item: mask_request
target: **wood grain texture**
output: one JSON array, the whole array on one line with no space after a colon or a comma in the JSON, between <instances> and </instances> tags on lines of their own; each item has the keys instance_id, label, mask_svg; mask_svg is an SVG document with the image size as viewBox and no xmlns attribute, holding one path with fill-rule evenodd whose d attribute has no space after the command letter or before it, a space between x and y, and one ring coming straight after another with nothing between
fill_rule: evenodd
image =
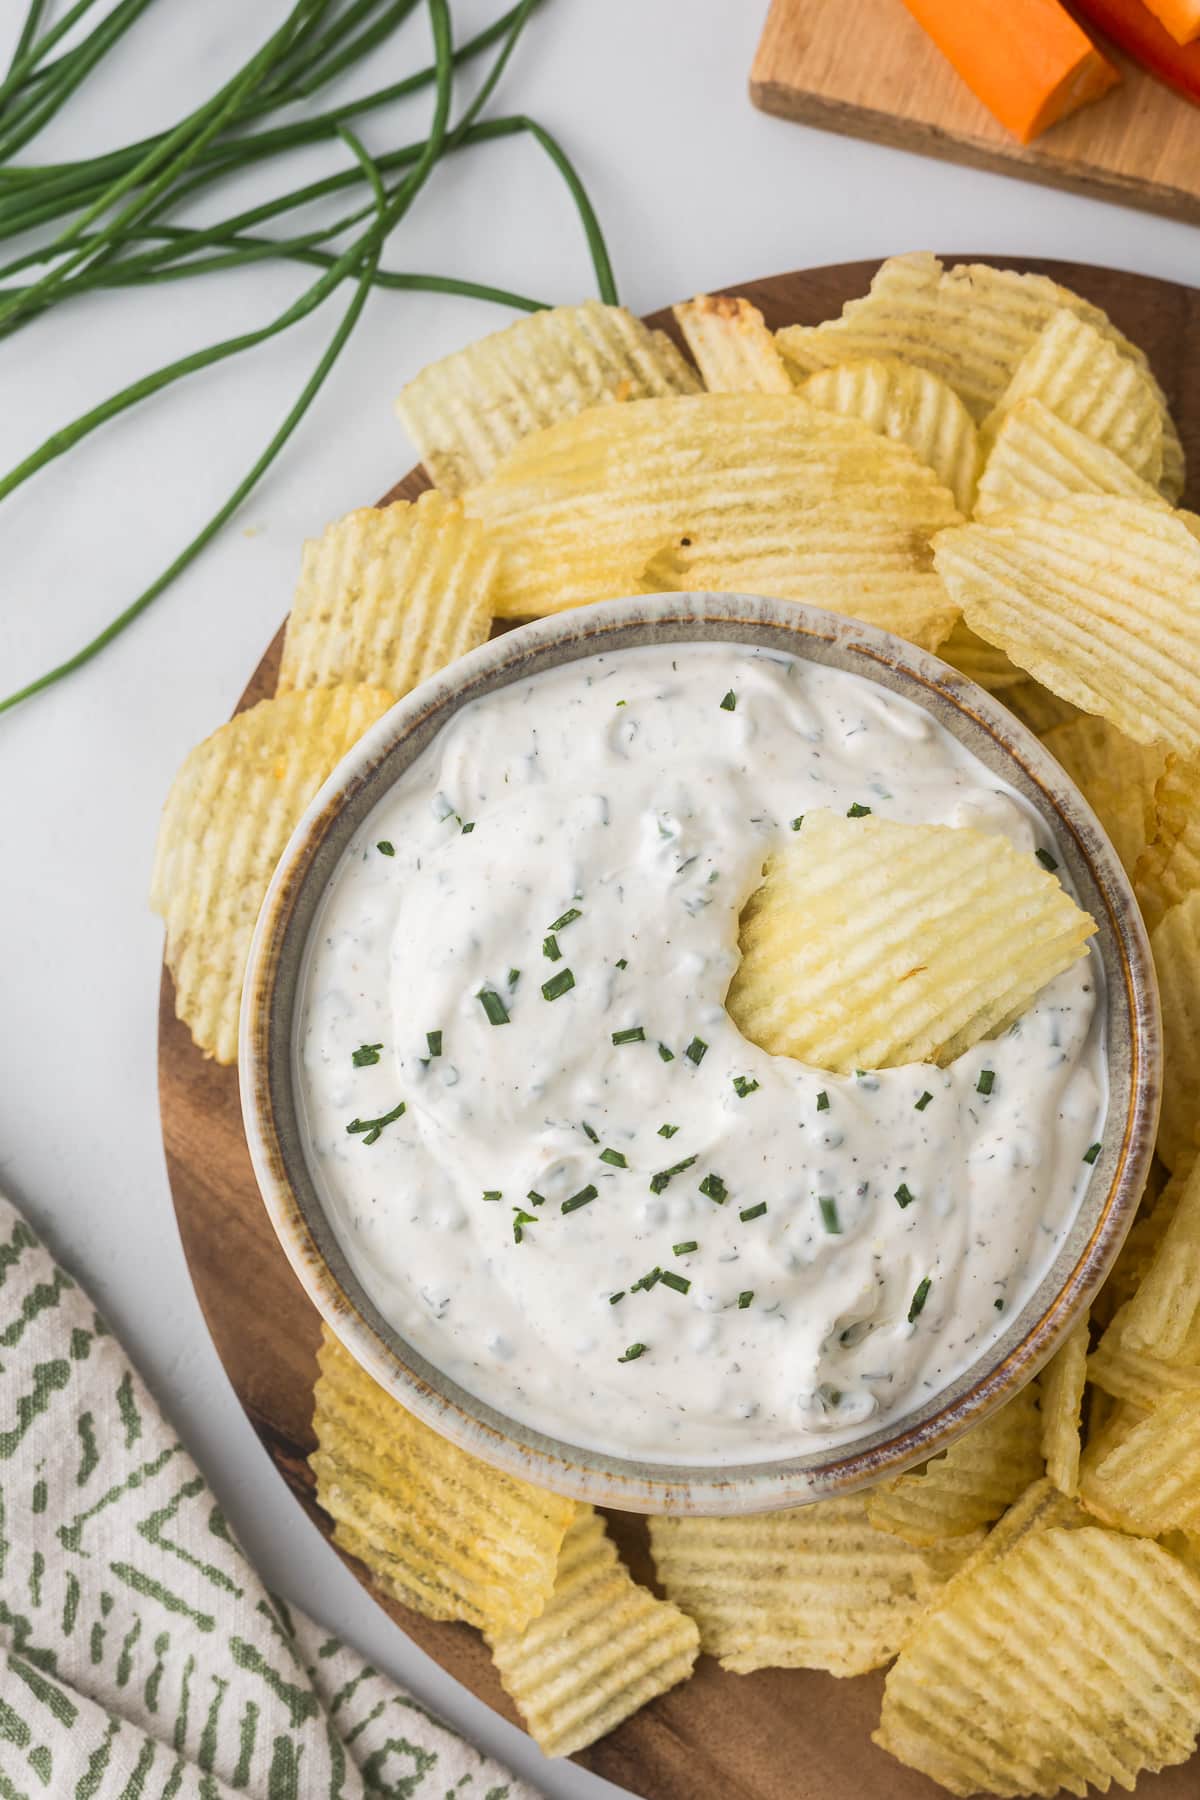
<instances>
[{"instance_id":1,"label":"wood grain texture","mask_svg":"<svg viewBox=\"0 0 1200 1800\"><path fill-rule=\"evenodd\" d=\"M944 159L990 169L1193 222L1200 222L1200 111L1106 44L1102 46L1121 69L1123 85L1053 128L1031 146L1022 146L990 116L899 0L773 0L749 80L752 101L763 110L821 128Z\"/></svg>"},{"instance_id":2,"label":"wood grain texture","mask_svg":"<svg viewBox=\"0 0 1200 1800\"><path fill-rule=\"evenodd\" d=\"M201 1307L223 1365L261 1441L294 1495L328 1538L332 1524L316 1505L307 1461L320 1320L286 1264L258 1194L242 1132L236 1071L218 1067L200 1054L174 1016L173 984L164 969L160 1001L159 1080L164 1147L181 1238ZM649 1800L934 1800L942 1791L875 1749L868 1739L878 1717L881 1676L841 1682L817 1672L769 1670L746 1676L727 1675L705 1657L691 1682L663 1697L576 1760ZM1036 269L1063 281L1110 311L1117 323L1147 350L1176 410L1191 465L1200 465L1200 359L1188 353L1200 340L1200 292L1147 278L1068 264L992 258L1006 266ZM412 1640L499 1713L516 1719L478 1635L466 1627L429 1622L378 1595L361 1565L346 1557L349 1567ZM816 323L867 288L875 263L857 263L776 277L731 290L752 296L774 328L793 321ZM1150 1800L1196 1800L1198 1762L1139 1782L1138 1794ZM642 1520L610 1514L617 1541L638 1578L653 1581ZM238 710L274 692L282 627L250 680ZM416 469L384 497L413 498L428 482ZM675 331L669 312L649 321ZM1188 485L1193 504L1198 491L1195 474Z\"/></svg>"}]
</instances>

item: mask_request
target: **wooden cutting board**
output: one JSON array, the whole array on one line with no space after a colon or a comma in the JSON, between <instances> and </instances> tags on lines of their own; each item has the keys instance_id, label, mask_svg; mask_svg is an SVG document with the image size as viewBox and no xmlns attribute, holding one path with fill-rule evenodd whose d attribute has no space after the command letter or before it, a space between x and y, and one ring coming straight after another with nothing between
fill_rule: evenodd
<instances>
[{"instance_id":1,"label":"wooden cutting board","mask_svg":"<svg viewBox=\"0 0 1200 1800\"><path fill-rule=\"evenodd\" d=\"M1200 221L1200 111L1117 52L1111 52L1124 77L1122 86L1052 129L1030 147L1020 145L982 106L899 0L773 0L749 81L752 100L763 110L821 128L928 155L990 169L1196 223Z\"/></svg>"},{"instance_id":2,"label":"wooden cutting board","mask_svg":"<svg viewBox=\"0 0 1200 1800\"><path fill-rule=\"evenodd\" d=\"M333 1525L316 1503L306 1456L313 1447L311 1415L320 1319L290 1270L258 1194L242 1130L236 1072L205 1059L175 1017L173 982L163 970L159 1023L160 1110L168 1171L184 1251L213 1342L249 1420L293 1494L328 1539ZM652 1704L575 1759L647 1800L938 1800L943 1791L874 1748L869 1735L878 1720L882 1675L839 1681L819 1672L770 1670L735 1677L703 1657L690 1681ZM1156 280L1073 264L988 259L1047 273L1106 308L1123 330L1146 348L1173 405L1191 464L1200 474L1200 359L1187 352L1200 341L1200 292ZM486 1703L519 1724L478 1634L463 1625L433 1623L399 1607L375 1590L363 1566L343 1560L408 1636ZM730 290L751 296L772 326L817 322L866 290L876 264L858 263L779 276ZM1196 1800L1199 1760L1185 1768L1143 1778L1137 1789L1142 1800ZM610 1514L614 1535L637 1578L653 1583L643 1520ZM246 687L238 711L273 693L283 633L282 626ZM419 468L387 493L385 500L415 497L429 483ZM650 319L677 335L669 312Z\"/></svg>"}]
</instances>

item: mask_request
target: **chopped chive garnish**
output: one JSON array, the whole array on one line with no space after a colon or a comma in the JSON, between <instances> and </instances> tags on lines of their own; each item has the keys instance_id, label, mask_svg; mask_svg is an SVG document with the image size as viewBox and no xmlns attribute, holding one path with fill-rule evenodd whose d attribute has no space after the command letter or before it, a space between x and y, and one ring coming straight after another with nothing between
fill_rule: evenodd
<instances>
[{"instance_id":1,"label":"chopped chive garnish","mask_svg":"<svg viewBox=\"0 0 1200 1800\"><path fill-rule=\"evenodd\" d=\"M544 938L542 947L543 955L548 959L554 961L561 959L562 953L556 938L552 933Z\"/></svg>"},{"instance_id":2,"label":"chopped chive garnish","mask_svg":"<svg viewBox=\"0 0 1200 1800\"><path fill-rule=\"evenodd\" d=\"M582 1121L580 1126L591 1142L595 1143L599 1141L599 1135L586 1121Z\"/></svg>"},{"instance_id":3,"label":"chopped chive garnish","mask_svg":"<svg viewBox=\"0 0 1200 1800\"><path fill-rule=\"evenodd\" d=\"M388 1125L398 1119L406 1111L406 1103L402 1101L389 1112L376 1118L367 1120L356 1118L347 1125L346 1130L348 1134L363 1135L363 1142L367 1145L373 1144Z\"/></svg>"},{"instance_id":4,"label":"chopped chive garnish","mask_svg":"<svg viewBox=\"0 0 1200 1800\"><path fill-rule=\"evenodd\" d=\"M993 1303L994 1307L998 1312L1002 1312L1005 1306L1005 1302L1003 1298L997 1297Z\"/></svg>"},{"instance_id":5,"label":"chopped chive garnish","mask_svg":"<svg viewBox=\"0 0 1200 1800\"><path fill-rule=\"evenodd\" d=\"M846 817L850 818L858 818L871 814L872 809L856 801L848 808Z\"/></svg>"},{"instance_id":6,"label":"chopped chive garnish","mask_svg":"<svg viewBox=\"0 0 1200 1800\"><path fill-rule=\"evenodd\" d=\"M698 1243L695 1239L673 1244L672 1253L679 1256L695 1252L698 1248Z\"/></svg>"},{"instance_id":7,"label":"chopped chive garnish","mask_svg":"<svg viewBox=\"0 0 1200 1800\"><path fill-rule=\"evenodd\" d=\"M817 1094L816 1108L818 1112L824 1112L830 1110L830 1103L827 1091L822 1090Z\"/></svg>"},{"instance_id":8,"label":"chopped chive garnish","mask_svg":"<svg viewBox=\"0 0 1200 1800\"><path fill-rule=\"evenodd\" d=\"M994 1070L985 1069L980 1072L977 1082L976 1091L983 1095L990 1095L993 1090L995 1078Z\"/></svg>"},{"instance_id":9,"label":"chopped chive garnish","mask_svg":"<svg viewBox=\"0 0 1200 1800\"><path fill-rule=\"evenodd\" d=\"M924 1111L933 1098L932 1093L926 1089L915 1103L915 1110Z\"/></svg>"},{"instance_id":10,"label":"chopped chive garnish","mask_svg":"<svg viewBox=\"0 0 1200 1800\"><path fill-rule=\"evenodd\" d=\"M737 699L735 692L733 690L729 690L720 703L721 710L732 711L736 709Z\"/></svg>"},{"instance_id":11,"label":"chopped chive garnish","mask_svg":"<svg viewBox=\"0 0 1200 1800\"><path fill-rule=\"evenodd\" d=\"M708 1044L696 1035L686 1047L684 1054L694 1065L699 1066L708 1050Z\"/></svg>"},{"instance_id":12,"label":"chopped chive garnish","mask_svg":"<svg viewBox=\"0 0 1200 1800\"><path fill-rule=\"evenodd\" d=\"M631 1362L638 1359L645 1353L647 1346L643 1343L634 1343L629 1346L624 1353L617 1360L621 1363Z\"/></svg>"},{"instance_id":13,"label":"chopped chive garnish","mask_svg":"<svg viewBox=\"0 0 1200 1800\"><path fill-rule=\"evenodd\" d=\"M475 827L474 821L461 822L461 834L468 835L474 831Z\"/></svg>"},{"instance_id":14,"label":"chopped chive garnish","mask_svg":"<svg viewBox=\"0 0 1200 1800\"><path fill-rule=\"evenodd\" d=\"M584 1207L598 1196L598 1190L593 1184L589 1184L567 1199L562 1202L561 1211L564 1215Z\"/></svg>"},{"instance_id":15,"label":"chopped chive garnish","mask_svg":"<svg viewBox=\"0 0 1200 1800\"><path fill-rule=\"evenodd\" d=\"M567 968L558 972L543 984L541 989L544 999L548 1001L554 1001L572 989L575 984L573 973Z\"/></svg>"},{"instance_id":16,"label":"chopped chive garnish","mask_svg":"<svg viewBox=\"0 0 1200 1800\"><path fill-rule=\"evenodd\" d=\"M666 1139L669 1139L678 1133L680 1126L673 1124L665 1123L658 1128L658 1135Z\"/></svg>"},{"instance_id":17,"label":"chopped chive garnish","mask_svg":"<svg viewBox=\"0 0 1200 1800\"><path fill-rule=\"evenodd\" d=\"M1036 857L1040 864L1050 872L1056 872L1059 866L1057 859L1046 849L1040 847L1035 850Z\"/></svg>"},{"instance_id":18,"label":"chopped chive garnish","mask_svg":"<svg viewBox=\"0 0 1200 1800\"><path fill-rule=\"evenodd\" d=\"M660 1279L662 1274L661 1268L657 1266L631 1285L629 1292L646 1291L652 1289Z\"/></svg>"},{"instance_id":19,"label":"chopped chive garnish","mask_svg":"<svg viewBox=\"0 0 1200 1800\"><path fill-rule=\"evenodd\" d=\"M803 823L804 815L799 815L790 820L790 827L792 831L799 831Z\"/></svg>"},{"instance_id":20,"label":"chopped chive garnish","mask_svg":"<svg viewBox=\"0 0 1200 1800\"><path fill-rule=\"evenodd\" d=\"M528 1190L526 1197L531 1203L537 1206L542 1206L545 1202L545 1196L534 1190Z\"/></svg>"},{"instance_id":21,"label":"chopped chive garnish","mask_svg":"<svg viewBox=\"0 0 1200 1800\"><path fill-rule=\"evenodd\" d=\"M443 1049L443 1033L441 1029L426 1032L428 1052L431 1058L441 1056Z\"/></svg>"},{"instance_id":22,"label":"chopped chive garnish","mask_svg":"<svg viewBox=\"0 0 1200 1800\"><path fill-rule=\"evenodd\" d=\"M739 1218L745 1223L765 1214L768 1209L766 1202L760 1202L739 1212Z\"/></svg>"},{"instance_id":23,"label":"chopped chive garnish","mask_svg":"<svg viewBox=\"0 0 1200 1800\"><path fill-rule=\"evenodd\" d=\"M616 961L615 966L618 969L624 971L628 966L628 962L626 958L621 958Z\"/></svg>"},{"instance_id":24,"label":"chopped chive garnish","mask_svg":"<svg viewBox=\"0 0 1200 1800\"><path fill-rule=\"evenodd\" d=\"M739 1309L748 1309L752 1303L754 1298L754 1290L744 1290L739 1293L737 1304Z\"/></svg>"},{"instance_id":25,"label":"chopped chive garnish","mask_svg":"<svg viewBox=\"0 0 1200 1800\"><path fill-rule=\"evenodd\" d=\"M634 1027L628 1028L612 1033L612 1044L617 1046L629 1043L645 1041L645 1032L643 1026L639 1025Z\"/></svg>"},{"instance_id":26,"label":"chopped chive garnish","mask_svg":"<svg viewBox=\"0 0 1200 1800\"><path fill-rule=\"evenodd\" d=\"M1094 1164L1101 1150L1102 1146L1101 1142L1097 1142L1092 1144L1084 1154L1083 1161L1088 1164Z\"/></svg>"},{"instance_id":27,"label":"chopped chive garnish","mask_svg":"<svg viewBox=\"0 0 1200 1800\"><path fill-rule=\"evenodd\" d=\"M501 997L495 989L482 987L477 996L490 1023L495 1027L509 1022L509 1014Z\"/></svg>"},{"instance_id":28,"label":"chopped chive garnish","mask_svg":"<svg viewBox=\"0 0 1200 1800\"><path fill-rule=\"evenodd\" d=\"M724 1204L728 1196L728 1190L722 1178L714 1172L710 1172L699 1185L700 1192L718 1204Z\"/></svg>"},{"instance_id":29,"label":"chopped chive garnish","mask_svg":"<svg viewBox=\"0 0 1200 1800\"><path fill-rule=\"evenodd\" d=\"M625 1297L625 1290L619 1290L609 1296L609 1305L615 1305Z\"/></svg>"},{"instance_id":30,"label":"chopped chive garnish","mask_svg":"<svg viewBox=\"0 0 1200 1800\"><path fill-rule=\"evenodd\" d=\"M913 1203L916 1197L911 1191L906 1183L902 1182L895 1191L894 1197L902 1209L906 1208Z\"/></svg>"},{"instance_id":31,"label":"chopped chive garnish","mask_svg":"<svg viewBox=\"0 0 1200 1800\"><path fill-rule=\"evenodd\" d=\"M624 1154L617 1150L607 1148L600 1152L600 1160L614 1167L624 1168L628 1167L627 1159Z\"/></svg>"},{"instance_id":32,"label":"chopped chive garnish","mask_svg":"<svg viewBox=\"0 0 1200 1800\"><path fill-rule=\"evenodd\" d=\"M687 1278L669 1270L663 1272L661 1279L664 1285L669 1287L675 1291L685 1294L690 1290L691 1281Z\"/></svg>"},{"instance_id":33,"label":"chopped chive garnish","mask_svg":"<svg viewBox=\"0 0 1200 1800\"><path fill-rule=\"evenodd\" d=\"M514 1208L513 1233L515 1243L520 1244L523 1240L523 1230L525 1226L531 1225L537 1222L534 1216L519 1208Z\"/></svg>"},{"instance_id":34,"label":"chopped chive garnish","mask_svg":"<svg viewBox=\"0 0 1200 1800\"><path fill-rule=\"evenodd\" d=\"M548 929L552 933L561 930L581 916L581 909L573 907L567 910L552 923Z\"/></svg>"},{"instance_id":35,"label":"chopped chive garnish","mask_svg":"<svg viewBox=\"0 0 1200 1800\"><path fill-rule=\"evenodd\" d=\"M482 1194L483 1201L488 1202L497 1202L503 1199L503 1195L501 1190L484 1190Z\"/></svg>"},{"instance_id":36,"label":"chopped chive garnish","mask_svg":"<svg viewBox=\"0 0 1200 1800\"><path fill-rule=\"evenodd\" d=\"M931 1277L925 1276L919 1283L913 1295L907 1317L910 1324L914 1322L923 1309L931 1287Z\"/></svg>"},{"instance_id":37,"label":"chopped chive garnish","mask_svg":"<svg viewBox=\"0 0 1200 1800\"><path fill-rule=\"evenodd\" d=\"M697 1155L693 1155L666 1169L656 1172L652 1177L650 1183L650 1191L657 1194L663 1191L674 1176L693 1166L697 1159Z\"/></svg>"},{"instance_id":38,"label":"chopped chive garnish","mask_svg":"<svg viewBox=\"0 0 1200 1800\"><path fill-rule=\"evenodd\" d=\"M733 1086L738 1096L743 1098L758 1090L760 1085L756 1079L743 1076L733 1078Z\"/></svg>"},{"instance_id":39,"label":"chopped chive garnish","mask_svg":"<svg viewBox=\"0 0 1200 1800\"><path fill-rule=\"evenodd\" d=\"M374 1065L379 1063L382 1043L363 1044L352 1053L352 1063L354 1067L361 1067Z\"/></svg>"},{"instance_id":40,"label":"chopped chive garnish","mask_svg":"<svg viewBox=\"0 0 1200 1800\"><path fill-rule=\"evenodd\" d=\"M517 968L509 968L507 976L507 983L510 988L515 988L520 979L521 971Z\"/></svg>"},{"instance_id":41,"label":"chopped chive garnish","mask_svg":"<svg viewBox=\"0 0 1200 1800\"><path fill-rule=\"evenodd\" d=\"M392 858L395 854L394 844L388 840L379 840L376 845L377 850L382 854Z\"/></svg>"},{"instance_id":42,"label":"chopped chive garnish","mask_svg":"<svg viewBox=\"0 0 1200 1800\"><path fill-rule=\"evenodd\" d=\"M659 1042L658 1047L658 1055L662 1061L667 1062L675 1059L675 1053L668 1048L664 1043Z\"/></svg>"},{"instance_id":43,"label":"chopped chive garnish","mask_svg":"<svg viewBox=\"0 0 1200 1800\"><path fill-rule=\"evenodd\" d=\"M818 1202L823 1225L826 1231L831 1234L841 1234L842 1229L839 1217L836 1199L831 1196L820 1196Z\"/></svg>"}]
</instances>

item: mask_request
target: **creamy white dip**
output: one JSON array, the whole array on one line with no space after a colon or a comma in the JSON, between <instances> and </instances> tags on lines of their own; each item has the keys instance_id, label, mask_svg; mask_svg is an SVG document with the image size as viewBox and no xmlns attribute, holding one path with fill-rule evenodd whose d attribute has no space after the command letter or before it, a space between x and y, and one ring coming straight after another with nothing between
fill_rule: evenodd
<instances>
[{"instance_id":1,"label":"creamy white dip","mask_svg":"<svg viewBox=\"0 0 1200 1800\"><path fill-rule=\"evenodd\" d=\"M336 871L311 938L296 1053L310 1164L337 1235L366 1290L403 1337L470 1391L517 1419L583 1446L685 1462L737 1461L799 1452L860 1435L928 1398L987 1349L1048 1267L1085 1189L1106 1103L1095 954L1052 982L1007 1036L977 1046L945 1071L920 1064L847 1079L768 1054L742 1037L722 1004L738 961L738 913L797 817L816 807L995 830L1024 848L1055 850L1042 820L923 711L859 678L739 645L670 645L589 657L508 687L464 709L383 798Z\"/></svg>"}]
</instances>

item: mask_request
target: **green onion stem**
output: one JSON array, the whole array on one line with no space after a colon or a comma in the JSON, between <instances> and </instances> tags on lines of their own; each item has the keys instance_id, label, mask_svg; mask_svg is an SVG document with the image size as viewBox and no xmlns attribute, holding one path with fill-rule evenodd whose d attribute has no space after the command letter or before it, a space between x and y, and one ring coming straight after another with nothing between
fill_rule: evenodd
<instances>
[{"instance_id":1,"label":"green onion stem","mask_svg":"<svg viewBox=\"0 0 1200 1800\"><path fill-rule=\"evenodd\" d=\"M38 91L13 108L5 130L0 132L0 161L5 161L35 136L148 6L153 0L119 0L117 4L83 43L62 60L61 71L45 82L46 93ZM4 103L8 86L8 81L0 86L0 104Z\"/></svg>"}]
</instances>

